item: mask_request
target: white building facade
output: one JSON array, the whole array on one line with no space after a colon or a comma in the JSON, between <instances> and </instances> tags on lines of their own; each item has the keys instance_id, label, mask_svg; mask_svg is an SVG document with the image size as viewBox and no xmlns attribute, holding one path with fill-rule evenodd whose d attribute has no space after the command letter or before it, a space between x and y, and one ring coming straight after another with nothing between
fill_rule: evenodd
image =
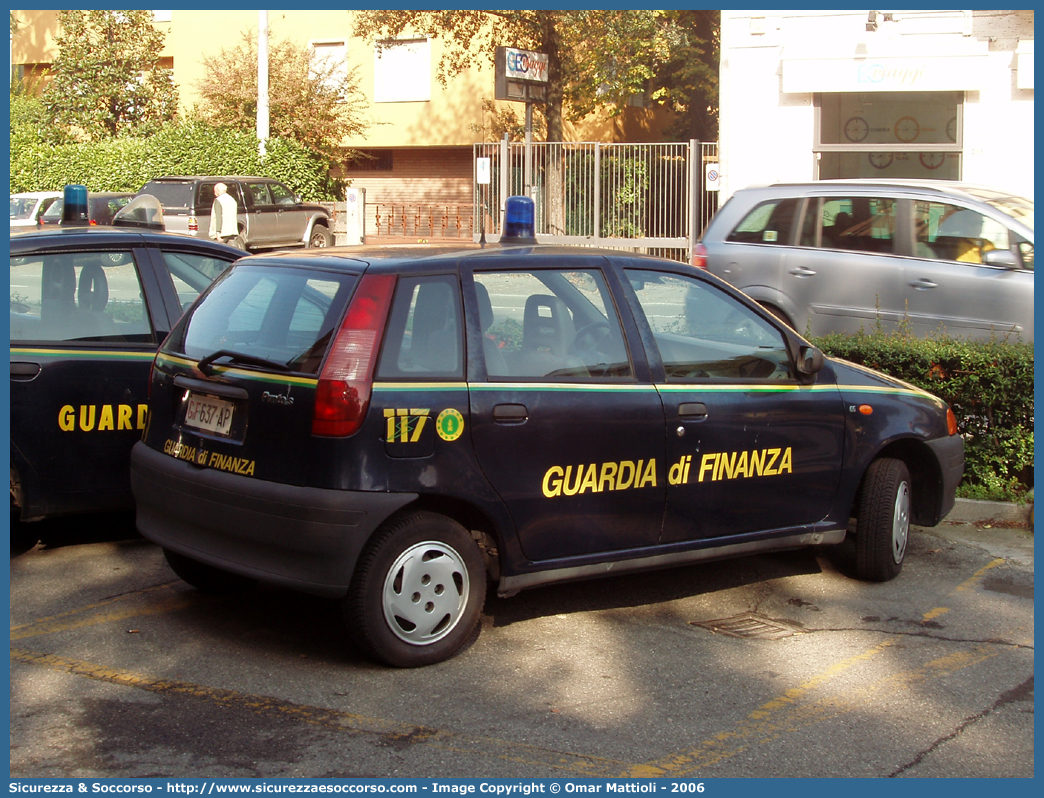
<instances>
[{"instance_id":1,"label":"white building facade","mask_svg":"<svg viewBox=\"0 0 1044 798\"><path fill-rule=\"evenodd\" d=\"M952 179L1002 188L1032 198L1034 193L1034 124L1033 11L721 11L720 138L721 201L745 185L833 178L873 178Z\"/></svg>"}]
</instances>

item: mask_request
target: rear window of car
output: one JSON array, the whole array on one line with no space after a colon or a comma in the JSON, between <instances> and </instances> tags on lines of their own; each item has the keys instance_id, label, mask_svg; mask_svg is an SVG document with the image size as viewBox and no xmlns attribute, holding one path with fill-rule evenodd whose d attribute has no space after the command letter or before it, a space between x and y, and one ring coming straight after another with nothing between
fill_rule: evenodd
<instances>
[{"instance_id":1,"label":"rear window of car","mask_svg":"<svg viewBox=\"0 0 1044 798\"><path fill-rule=\"evenodd\" d=\"M154 181L147 183L139 193L144 194L149 194L156 197L165 209L188 209L191 205L193 186L192 182L178 182Z\"/></svg>"},{"instance_id":2,"label":"rear window of car","mask_svg":"<svg viewBox=\"0 0 1044 798\"><path fill-rule=\"evenodd\" d=\"M11 209L10 216L12 220L26 219L30 218L39 200L35 198L20 198L12 196L10 200Z\"/></svg>"},{"instance_id":3,"label":"rear window of car","mask_svg":"<svg viewBox=\"0 0 1044 798\"><path fill-rule=\"evenodd\" d=\"M785 245L790 243L798 203L797 199L790 198L761 203L748 213L726 238L727 242L740 243L752 243Z\"/></svg>"},{"instance_id":4,"label":"rear window of car","mask_svg":"<svg viewBox=\"0 0 1044 798\"><path fill-rule=\"evenodd\" d=\"M42 214L41 218L45 220L57 222L61 220L63 207L64 207L64 200L60 198L53 203L52 203L46 211Z\"/></svg>"},{"instance_id":5,"label":"rear window of car","mask_svg":"<svg viewBox=\"0 0 1044 798\"><path fill-rule=\"evenodd\" d=\"M248 265L233 268L215 282L192 312L183 317L163 347L164 352L200 359L222 350L271 361L298 373L317 374L356 280L356 275L263 265Z\"/></svg>"}]
</instances>

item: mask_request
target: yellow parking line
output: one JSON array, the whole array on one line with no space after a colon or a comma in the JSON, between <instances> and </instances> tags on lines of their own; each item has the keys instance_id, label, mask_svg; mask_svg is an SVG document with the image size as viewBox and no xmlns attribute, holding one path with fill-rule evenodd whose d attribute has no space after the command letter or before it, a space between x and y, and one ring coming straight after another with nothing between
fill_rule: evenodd
<instances>
[{"instance_id":1,"label":"yellow parking line","mask_svg":"<svg viewBox=\"0 0 1044 798\"><path fill-rule=\"evenodd\" d=\"M977 571L969 578L955 588L954 593L963 592L972 588L983 578L988 571L1000 565L1004 564L1006 560L1002 558L997 558L992 561Z\"/></svg>"},{"instance_id":2,"label":"yellow parking line","mask_svg":"<svg viewBox=\"0 0 1044 798\"><path fill-rule=\"evenodd\" d=\"M389 742L418 743L460 753L491 757L589 777L613 777L635 766L625 762L599 757L576 754L491 738L474 737L425 727L373 718L333 709L303 705L266 696L260 696L173 680L158 679L141 674L41 652L11 648L11 661L45 668L77 676L157 693L193 697L231 708L240 708L261 714L287 717L354 735L373 735Z\"/></svg>"},{"instance_id":3,"label":"yellow parking line","mask_svg":"<svg viewBox=\"0 0 1044 798\"><path fill-rule=\"evenodd\" d=\"M951 591L950 596L965 592L975 587L983 578L988 571L1004 563L1005 559L999 558L993 560L989 563L981 568ZM930 621L950 611L949 607L936 607L924 614L922 618L922 622Z\"/></svg>"},{"instance_id":4,"label":"yellow parking line","mask_svg":"<svg viewBox=\"0 0 1044 798\"><path fill-rule=\"evenodd\" d=\"M10 636L11 641L47 634L167 612L193 605L198 605L201 599L198 595L187 594L174 596L143 607L118 607L131 599L161 590L169 589L180 583L174 582L122 595L115 598L86 605L71 611L36 619L30 623L12 626Z\"/></svg>"},{"instance_id":5,"label":"yellow parking line","mask_svg":"<svg viewBox=\"0 0 1044 798\"><path fill-rule=\"evenodd\" d=\"M705 740L695 749L633 768L623 775L631 777L682 777L740 754L753 746L768 743L786 733L833 719L859 709L877 695L885 691L890 693L908 688L914 684L942 677L997 656L998 651L985 644L970 651L962 651L928 662L915 669L891 675L857 690L822 698L807 704L797 703L812 689L823 685L830 678L884 651L892 642L888 641L862 654L839 663L798 688L768 702L752 712L733 731L723 732Z\"/></svg>"},{"instance_id":6,"label":"yellow parking line","mask_svg":"<svg viewBox=\"0 0 1044 798\"><path fill-rule=\"evenodd\" d=\"M301 705L278 699L171 680L166 680L45 653L12 648L11 660L80 676L158 693L184 695L265 714L275 714L353 734L376 735L388 740L423 744L457 752L497 758L592 777L679 777L728 759L754 746L767 743L788 732L822 722L855 710L886 689L893 692L970 667L997 655L997 650L986 644L930 661L914 669L891 675L855 690L810 701L815 692L840 675L880 655L898 641L888 639L862 653L832 665L828 669L752 710L732 731L719 732L691 750L646 763L628 763L610 759L553 750L491 738L474 737L441 730L366 717L338 710ZM158 613L198 604L199 596L175 596L143 608L105 609L130 597L172 587L173 582L11 628L12 640ZM973 588L990 569L1005 561L997 558L952 590L950 596ZM925 621L951 611L938 606L923 615ZM92 610L100 611L83 618L83 614Z\"/></svg>"}]
</instances>

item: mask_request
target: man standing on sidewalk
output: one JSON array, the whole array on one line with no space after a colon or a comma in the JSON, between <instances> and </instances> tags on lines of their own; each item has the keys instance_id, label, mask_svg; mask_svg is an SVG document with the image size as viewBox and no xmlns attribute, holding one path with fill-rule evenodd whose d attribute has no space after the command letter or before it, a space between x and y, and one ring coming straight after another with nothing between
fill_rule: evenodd
<instances>
[{"instance_id":1,"label":"man standing on sidewalk","mask_svg":"<svg viewBox=\"0 0 1044 798\"><path fill-rule=\"evenodd\" d=\"M211 239L243 249L243 243L239 236L237 220L238 209L236 199L227 193L227 185L219 182L214 187L215 198L212 207L209 234Z\"/></svg>"}]
</instances>

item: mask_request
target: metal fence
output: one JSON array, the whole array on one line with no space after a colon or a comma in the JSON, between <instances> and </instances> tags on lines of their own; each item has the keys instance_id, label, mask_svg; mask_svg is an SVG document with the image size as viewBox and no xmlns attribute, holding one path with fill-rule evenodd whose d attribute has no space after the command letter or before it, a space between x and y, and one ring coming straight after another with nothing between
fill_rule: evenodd
<instances>
[{"instance_id":1,"label":"metal fence","mask_svg":"<svg viewBox=\"0 0 1044 798\"><path fill-rule=\"evenodd\" d=\"M698 237L717 208L717 192L707 190L705 164L716 161L717 144L692 141L684 143L621 144L537 142L528 145L506 141L473 145L476 162L475 207L476 239L483 235L492 241L500 234L504 200L511 195L528 194L536 201L536 232L540 242L620 248L648 252L687 261ZM488 168L479 169L479 158L488 159ZM478 174L488 175L489 183L478 183Z\"/></svg>"}]
</instances>

